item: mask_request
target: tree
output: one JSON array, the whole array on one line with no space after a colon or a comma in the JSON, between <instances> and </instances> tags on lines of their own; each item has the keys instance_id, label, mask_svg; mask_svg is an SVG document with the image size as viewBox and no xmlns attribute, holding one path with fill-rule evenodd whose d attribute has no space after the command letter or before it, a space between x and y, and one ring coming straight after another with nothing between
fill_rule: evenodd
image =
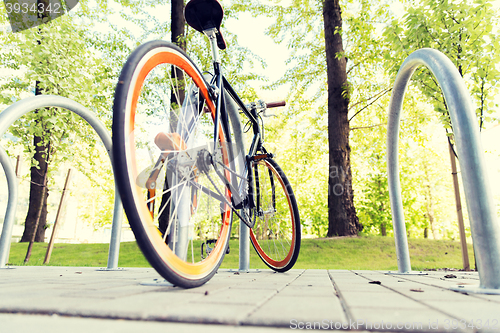
<instances>
[{"instance_id":1,"label":"tree","mask_svg":"<svg viewBox=\"0 0 500 333\"><path fill-rule=\"evenodd\" d=\"M401 182L403 205L405 212L406 229L414 237L424 237L426 228L431 230L435 239L440 238L439 228L444 227L449 219L449 209L451 197L442 190L449 189L445 181L447 174L443 168L436 168L435 165L446 165L447 160L443 158L441 146L436 146L435 136L437 116L431 107L424 103L425 99L415 87L409 87L404 104L405 113L400 123L399 148L400 182ZM354 183L357 189L355 203L359 218L364 227L363 233L389 236L393 235L391 208L387 180L387 164L386 153L387 125L389 95L379 100L376 106L358 116L357 123L371 122L375 125L351 127L352 135L351 143L353 158Z\"/></svg>"},{"instance_id":2,"label":"tree","mask_svg":"<svg viewBox=\"0 0 500 333\"><path fill-rule=\"evenodd\" d=\"M184 8L184 0L171 0L171 41L186 51L185 29Z\"/></svg>"},{"instance_id":3,"label":"tree","mask_svg":"<svg viewBox=\"0 0 500 333\"><path fill-rule=\"evenodd\" d=\"M350 156L348 108L349 102L349 89L347 80L346 61L342 40L342 20L339 0L324 0L323 5L324 30L325 38L325 48L327 67L328 97L328 130L329 164L330 175L328 179L328 202L329 220L328 237L335 236L357 235L362 228L356 215L353 200L352 178Z\"/></svg>"},{"instance_id":4,"label":"tree","mask_svg":"<svg viewBox=\"0 0 500 333\"><path fill-rule=\"evenodd\" d=\"M464 79L476 102L479 125L481 129L487 117L493 110L492 100L496 93L500 76L497 66L500 61L499 43L498 32L494 28L498 22L498 14L492 8L491 2L487 0L479 0L475 1L465 0L452 1L446 0L427 0L414 3L410 1L406 14L402 20L395 20L384 31L387 41L393 46L385 56L385 64L388 72L394 75L399 67L399 62L415 50L426 47L434 48L442 52L450 58ZM452 130L448 111L440 88L436 80L426 68L420 68L411 79L419 86L422 92L433 103L435 110L439 112L441 121L451 137Z\"/></svg>"},{"instance_id":5,"label":"tree","mask_svg":"<svg viewBox=\"0 0 500 333\"><path fill-rule=\"evenodd\" d=\"M31 94L53 94L67 97L96 110L98 114L104 113L109 106L103 97L110 93L112 85L104 61L92 55L86 42L85 31L79 26L75 24L70 16L66 15L38 27L17 33L2 33L1 38L6 51L0 55L0 63L2 67L14 70L16 74L3 77L4 82L1 86L3 104L8 104ZM22 139L28 158L32 159L30 201L22 241L29 241L35 232L37 216L41 206L40 218L35 239L35 241L44 241L47 209L47 195L43 198L44 179L50 179L50 171L60 163L73 155L91 160L91 152L81 152L78 146L73 144L76 138L92 145L95 145L95 138L89 126L85 126L83 119L68 111L55 108L46 108L29 114L17 121L9 130L14 135Z\"/></svg>"},{"instance_id":6,"label":"tree","mask_svg":"<svg viewBox=\"0 0 500 333\"><path fill-rule=\"evenodd\" d=\"M498 13L492 9L491 2L486 0L458 0L454 1L444 0L435 1L426 0L421 2L410 2L406 14L402 20L395 20L385 29L384 34L393 47L386 55L385 62L389 73L395 74L399 64L394 59L403 59L412 52L421 48L428 47L436 49L444 53L455 65L459 73L465 81L476 103L476 112L480 130L484 127L486 121L492 119L487 115L493 112L493 98L497 90L500 74L497 68L500 60L498 32L494 28L498 23ZM437 112L448 137L450 148L450 159L455 160L452 148L454 143L453 131L448 108L445 101L443 93L434 76L425 68L419 68L412 79L432 104ZM428 205L427 217L429 225L433 228L432 205L432 192L428 191L426 198ZM459 209L457 213L460 222L462 213ZM458 197L458 185L455 189Z\"/></svg>"},{"instance_id":7,"label":"tree","mask_svg":"<svg viewBox=\"0 0 500 333\"><path fill-rule=\"evenodd\" d=\"M25 222L25 228L20 242L31 242L29 252L33 241L43 242L45 237L45 229L47 218L47 205L48 191L47 186L48 170L51 156L56 152L50 140L51 133L51 129L44 124L43 118L38 118L35 122L35 126L40 126L45 130L41 133L33 133L33 144L35 148L35 152L33 156L33 163L30 170L31 177L29 206L27 216ZM48 8L48 3L37 0L37 8L41 3L44 10L38 14L38 18L43 20L50 17L50 12L46 11ZM38 80L35 83L35 96L44 94L43 83ZM44 40L41 35L35 42L40 45ZM45 139L43 134L48 134ZM35 113L40 112L36 109ZM40 33L42 29L38 29ZM26 258L29 259L29 254Z\"/></svg>"},{"instance_id":8,"label":"tree","mask_svg":"<svg viewBox=\"0 0 500 333\"><path fill-rule=\"evenodd\" d=\"M327 206L331 204L331 200L339 199L338 207L342 210L346 200L352 202L352 186L338 183L341 175L349 176L351 169L339 164L333 165L331 171L323 165L328 162L330 123L328 117L332 116L331 121L341 123L348 128L339 134L337 145L347 152L351 133L349 126L353 118L358 126L373 125L359 122L360 115L375 107L378 100L387 95L390 89L386 80L380 80L378 74L383 71L380 61L384 45L383 40L377 35L376 22L371 18L376 17L381 20L387 20L389 6L384 3L375 3L364 0L346 0L337 5L343 8L344 26L326 35L324 17L325 2L321 0L300 0L285 4L278 1L272 5L266 5L256 1L234 1L239 6L251 11L255 15L266 15L273 18L276 22L268 28L267 33L278 43L285 44L290 51L287 63L289 68L281 79L267 87L272 90L281 84L291 88L287 98L288 112L280 114L280 122L278 126L285 141L298 138L299 145L280 145L280 152L286 162L284 166L289 178L299 178L298 185L294 190L297 195L299 207L306 229L314 224L315 233L324 229L324 220L318 217L329 215ZM348 115L347 120L335 119L334 115L329 113L327 68L328 64L325 43L326 38L336 38L344 44L342 53L331 52L330 57L338 57L345 62L344 74L348 79L338 92L344 93L340 106L347 105ZM357 234L360 224L346 218L353 213L353 208L347 204L347 209L351 214L344 214L344 219L337 222L346 225L342 228ZM351 199L340 197L332 198L333 189L338 193L350 193ZM330 184L330 199L327 187L330 175L337 179ZM340 232L329 223L330 235ZM309 170L306 174L301 166L306 162ZM310 188L314 188L314 200L311 199ZM293 147L298 147L299 152L293 151ZM289 134L291 127L295 131Z\"/></svg>"},{"instance_id":9,"label":"tree","mask_svg":"<svg viewBox=\"0 0 500 333\"><path fill-rule=\"evenodd\" d=\"M114 11L107 1L99 0L95 2L80 1L80 7L70 13L37 28L14 34L5 32L0 35L4 47L0 56L0 67L15 70L14 76L9 72L2 72L0 84L2 104L6 105L37 92L60 95L70 98L95 111L106 125L110 125L112 116L110 112L115 82L126 59L135 47L146 40L156 38L168 38L185 49L196 62L208 65L210 55L206 47L206 40L197 32L186 28L183 15L184 1L173 0L170 5L170 17L164 15L164 4L148 0L133 2L117 0L121 7L120 11ZM103 189L107 198L105 207L112 207L113 188L111 172L103 173L98 164L102 161L92 156L102 154L99 145L96 146L94 132L78 117L70 112L51 108L27 115L11 127L10 132L22 140L28 159L32 159L36 152L48 158L48 186L53 186L52 175L58 165L72 156L79 156L74 161L80 171L87 175L97 188ZM244 90L246 96L255 96L254 91L246 85L246 80L257 79L255 75L241 73L246 63L252 65L255 59L249 51L238 46L235 36L227 33L226 38L231 46L223 55L226 66L226 74L232 82L236 82L236 88ZM43 175L44 163L33 159L33 177ZM42 242L46 224L42 219L36 240ZM110 212L99 207L99 225ZM26 240L33 232L33 224L26 221ZM93 29L94 23L105 24L109 29ZM42 137L43 143L33 146L34 136ZM33 188L42 182L32 178ZM45 154L50 143L52 154ZM104 177L107 181L103 183L96 180ZM117 20L109 20L110 16L122 18ZM33 198L31 206L38 207ZM47 210L45 202L43 210L45 216ZM37 121L39 126L29 126ZM131 25L138 27L132 31ZM33 207L32 212L39 210ZM105 158L103 163L109 163Z\"/></svg>"}]
</instances>

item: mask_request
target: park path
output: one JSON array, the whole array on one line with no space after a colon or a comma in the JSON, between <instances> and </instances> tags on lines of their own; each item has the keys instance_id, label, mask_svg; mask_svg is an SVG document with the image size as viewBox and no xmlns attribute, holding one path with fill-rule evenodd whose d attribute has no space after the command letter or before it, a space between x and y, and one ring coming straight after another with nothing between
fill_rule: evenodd
<instances>
[{"instance_id":1,"label":"park path","mask_svg":"<svg viewBox=\"0 0 500 333\"><path fill-rule=\"evenodd\" d=\"M127 268L115 271L105 271L87 267L41 267L31 266L0 270L0 332L101 332L163 332L167 330L192 332L194 327L206 333L243 331L254 332L281 331L292 329L334 329L372 331L463 332L500 332L500 296L465 294L450 291L448 287L460 284L475 284L479 282L477 272L430 272L426 275L390 275L380 271L314 270L292 270L286 273L275 273L269 270L263 270L240 273L230 270L220 270L210 282L201 287L187 290L167 285L152 268Z\"/></svg>"}]
</instances>

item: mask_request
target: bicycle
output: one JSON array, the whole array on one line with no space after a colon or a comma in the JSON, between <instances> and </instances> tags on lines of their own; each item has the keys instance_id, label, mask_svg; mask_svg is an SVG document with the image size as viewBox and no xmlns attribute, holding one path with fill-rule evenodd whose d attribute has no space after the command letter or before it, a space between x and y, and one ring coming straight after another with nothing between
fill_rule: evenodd
<instances>
[{"instance_id":1,"label":"bicycle","mask_svg":"<svg viewBox=\"0 0 500 333\"><path fill-rule=\"evenodd\" d=\"M113 109L113 152L115 176L126 214L139 246L149 262L159 274L174 285L189 288L203 285L215 274L229 248L229 241L234 214L250 228L250 239L257 253L267 266L278 272L285 272L295 265L300 249L301 234L299 211L291 186L283 171L263 145L264 127L262 117L267 108L284 106L284 102L245 104L223 75L219 50L227 48L220 29L224 11L218 0L192 0L185 6L185 17L188 24L209 38L213 61L213 73L202 73L182 49L166 41L152 41L139 46L129 57L121 72L115 93ZM253 131L253 137L248 153L244 156L239 112L247 117Z\"/></svg>"}]
</instances>

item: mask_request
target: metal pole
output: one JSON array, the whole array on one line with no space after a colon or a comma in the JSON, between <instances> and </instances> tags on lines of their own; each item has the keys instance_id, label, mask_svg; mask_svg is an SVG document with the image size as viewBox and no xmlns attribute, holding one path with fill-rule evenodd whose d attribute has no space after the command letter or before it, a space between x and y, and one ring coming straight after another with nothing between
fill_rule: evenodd
<instances>
[{"instance_id":1,"label":"metal pole","mask_svg":"<svg viewBox=\"0 0 500 333\"><path fill-rule=\"evenodd\" d=\"M457 288L456 290L471 292L492 293L500 293L500 226L497 219L495 207L487 179L487 174L484 162L484 153L480 142L479 131L473 106L468 92L463 80L451 61L441 52L431 49L421 49L411 54L404 62L399 71L394 85L394 89L389 108L388 135L387 143L388 155L388 175L392 214L395 227L396 248L398 256L398 268L401 272L410 268L407 243L402 244L397 242L406 240L406 234L399 179L398 158L398 141L399 123L404 95L407 83L418 66L424 65L433 73L441 87L449 110L454 131L470 221L472 237L475 247L477 264L480 280L479 288Z\"/></svg>"},{"instance_id":2,"label":"metal pole","mask_svg":"<svg viewBox=\"0 0 500 333\"><path fill-rule=\"evenodd\" d=\"M0 163L1 163L6 175L8 186L8 199L6 212L1 235L0 238L0 269L5 268L8 260L10 250L12 229L14 224L16 208L17 208L18 185L18 181L9 157L3 148L0 146Z\"/></svg>"},{"instance_id":3,"label":"metal pole","mask_svg":"<svg viewBox=\"0 0 500 333\"><path fill-rule=\"evenodd\" d=\"M122 225L123 214L123 210L121 200L117 186L115 184L115 194L114 211L112 225L110 242L108 254L107 270L114 270L118 269L119 254L119 250L120 246Z\"/></svg>"},{"instance_id":4,"label":"metal pole","mask_svg":"<svg viewBox=\"0 0 500 333\"><path fill-rule=\"evenodd\" d=\"M2 136L13 123L16 120L28 112L41 108L48 107L60 107L71 111L77 114L90 124L99 136L103 143L110 157L113 166L112 149L112 141L107 129L97 117L90 111L75 101L60 96L46 95L39 95L24 99L11 105L0 114L0 136ZM112 233L110 243L110 251L108 255L108 269L116 269L119 250L121 225L123 217L123 213L120 196L119 196L115 185L115 203L114 207ZM0 240L0 249L4 248L6 240L2 237ZM8 231L9 245L12 229L6 231L6 225L4 221L4 228L5 233ZM14 201L17 201L17 189L15 195ZM9 200L12 195L9 187ZM8 212L12 204L9 201Z\"/></svg>"},{"instance_id":5,"label":"metal pole","mask_svg":"<svg viewBox=\"0 0 500 333\"><path fill-rule=\"evenodd\" d=\"M226 91L224 97L226 109L229 115L236 142L236 149L235 158L238 162L237 164L238 168L237 171L241 174L245 169L245 161L244 163L245 149L243 139L243 132L241 126L241 119L239 114L237 105ZM239 226L239 272L248 272L250 259L250 230L244 222L240 221Z\"/></svg>"},{"instance_id":6,"label":"metal pole","mask_svg":"<svg viewBox=\"0 0 500 333\"><path fill-rule=\"evenodd\" d=\"M394 87L389 108L387 139L387 155L388 183L393 224L395 243L397 255L398 269L398 273L407 273L411 272L411 268L408 244L405 224L404 219L404 212L402 202L398 163L398 149L399 127L403 100L407 83L410 78L412 73L402 72L400 68Z\"/></svg>"}]
</instances>

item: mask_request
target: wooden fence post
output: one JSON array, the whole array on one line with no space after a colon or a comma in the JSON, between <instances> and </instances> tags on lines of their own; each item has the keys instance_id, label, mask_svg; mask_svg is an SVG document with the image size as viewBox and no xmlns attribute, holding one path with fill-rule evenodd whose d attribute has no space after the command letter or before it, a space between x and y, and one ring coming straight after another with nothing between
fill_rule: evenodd
<instances>
[{"instance_id":1,"label":"wooden fence post","mask_svg":"<svg viewBox=\"0 0 500 333\"><path fill-rule=\"evenodd\" d=\"M463 267L464 271L470 271L470 266L466 239L464 223L463 218L461 200L460 195L458 178L457 171L455 154L452 148L451 144L449 144L449 151L451 163L453 181L455 194L456 208L457 212L459 229L461 244Z\"/></svg>"},{"instance_id":2,"label":"wooden fence post","mask_svg":"<svg viewBox=\"0 0 500 333\"><path fill-rule=\"evenodd\" d=\"M62 193L58 209L51 236L49 243L44 261L44 265L49 263L55 240L59 221L62 208L67 191L68 186L71 176L71 169L69 169L68 172L65 183Z\"/></svg>"}]
</instances>

